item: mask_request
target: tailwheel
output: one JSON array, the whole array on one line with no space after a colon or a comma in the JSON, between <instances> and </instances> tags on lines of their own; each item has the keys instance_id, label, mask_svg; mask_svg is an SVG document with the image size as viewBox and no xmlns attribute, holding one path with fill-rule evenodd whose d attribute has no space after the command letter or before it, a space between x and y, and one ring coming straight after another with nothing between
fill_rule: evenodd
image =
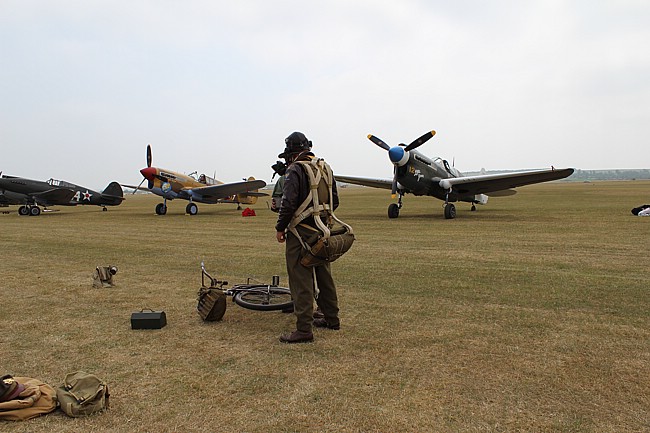
<instances>
[{"instance_id":1,"label":"tailwheel","mask_svg":"<svg viewBox=\"0 0 650 433\"><path fill-rule=\"evenodd\" d=\"M165 215L167 211L167 208L165 204L164 203L160 203L156 206L155 211L157 215Z\"/></svg>"},{"instance_id":2,"label":"tailwheel","mask_svg":"<svg viewBox=\"0 0 650 433\"><path fill-rule=\"evenodd\" d=\"M445 219L452 219L456 217L456 210L454 204L450 203L446 203L444 207L444 213Z\"/></svg>"},{"instance_id":3,"label":"tailwheel","mask_svg":"<svg viewBox=\"0 0 650 433\"><path fill-rule=\"evenodd\" d=\"M399 209L400 211L398 204L392 203L391 203L388 208L388 217L392 219L397 218L398 218L399 214Z\"/></svg>"},{"instance_id":4,"label":"tailwheel","mask_svg":"<svg viewBox=\"0 0 650 433\"><path fill-rule=\"evenodd\" d=\"M186 213L190 215L196 215L198 212L198 207L197 205L193 203L189 203L186 207Z\"/></svg>"},{"instance_id":5,"label":"tailwheel","mask_svg":"<svg viewBox=\"0 0 650 433\"><path fill-rule=\"evenodd\" d=\"M476 207L473 203L470 210L473 211L471 212L476 211Z\"/></svg>"}]
</instances>

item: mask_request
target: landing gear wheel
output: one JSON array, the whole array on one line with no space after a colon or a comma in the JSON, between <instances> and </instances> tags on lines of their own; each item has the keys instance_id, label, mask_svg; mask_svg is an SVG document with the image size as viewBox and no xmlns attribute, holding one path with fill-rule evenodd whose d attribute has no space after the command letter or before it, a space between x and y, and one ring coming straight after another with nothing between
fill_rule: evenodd
<instances>
[{"instance_id":1,"label":"landing gear wheel","mask_svg":"<svg viewBox=\"0 0 650 433\"><path fill-rule=\"evenodd\" d=\"M189 203L186 207L186 213L190 215L196 215L198 212L198 207L197 205L193 203Z\"/></svg>"},{"instance_id":2,"label":"landing gear wheel","mask_svg":"<svg viewBox=\"0 0 650 433\"><path fill-rule=\"evenodd\" d=\"M456 217L456 210L454 204L450 203L446 203L444 209L444 213L445 219L452 219Z\"/></svg>"},{"instance_id":3,"label":"landing gear wheel","mask_svg":"<svg viewBox=\"0 0 650 433\"><path fill-rule=\"evenodd\" d=\"M30 217L31 216L39 216L41 213L41 209L37 206L32 206L29 210Z\"/></svg>"},{"instance_id":4,"label":"landing gear wheel","mask_svg":"<svg viewBox=\"0 0 650 433\"><path fill-rule=\"evenodd\" d=\"M19 215L24 216L30 215L29 214L29 208L26 206L20 206L18 210Z\"/></svg>"},{"instance_id":5,"label":"landing gear wheel","mask_svg":"<svg viewBox=\"0 0 650 433\"><path fill-rule=\"evenodd\" d=\"M388 217L392 219L397 218L398 218L399 214L399 210L400 210L398 205L394 203L393 203L389 205L388 210Z\"/></svg>"},{"instance_id":6,"label":"landing gear wheel","mask_svg":"<svg viewBox=\"0 0 650 433\"><path fill-rule=\"evenodd\" d=\"M248 309L262 311L286 310L293 307L293 303L289 289L281 287L269 287L263 286L258 290L237 292L234 297L234 301L240 306Z\"/></svg>"},{"instance_id":7,"label":"landing gear wheel","mask_svg":"<svg viewBox=\"0 0 650 433\"><path fill-rule=\"evenodd\" d=\"M102 211L106 212L108 210L105 206L104 208L103 206Z\"/></svg>"},{"instance_id":8,"label":"landing gear wheel","mask_svg":"<svg viewBox=\"0 0 650 433\"><path fill-rule=\"evenodd\" d=\"M473 203L470 210L473 211L471 212L476 211L476 207Z\"/></svg>"},{"instance_id":9,"label":"landing gear wheel","mask_svg":"<svg viewBox=\"0 0 650 433\"><path fill-rule=\"evenodd\" d=\"M165 215L167 211L167 207L162 203L160 203L156 206L155 211L157 215Z\"/></svg>"}]
</instances>

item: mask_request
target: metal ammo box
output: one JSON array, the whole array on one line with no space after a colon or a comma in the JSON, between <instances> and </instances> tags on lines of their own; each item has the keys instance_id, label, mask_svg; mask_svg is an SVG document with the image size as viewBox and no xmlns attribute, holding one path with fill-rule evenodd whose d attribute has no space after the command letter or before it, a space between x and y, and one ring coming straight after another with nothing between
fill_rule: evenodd
<instances>
[{"instance_id":1,"label":"metal ammo box","mask_svg":"<svg viewBox=\"0 0 650 433\"><path fill-rule=\"evenodd\" d=\"M166 325L166 315L164 311L156 311L144 309L139 312L133 312L131 316L131 329L160 329Z\"/></svg>"}]
</instances>

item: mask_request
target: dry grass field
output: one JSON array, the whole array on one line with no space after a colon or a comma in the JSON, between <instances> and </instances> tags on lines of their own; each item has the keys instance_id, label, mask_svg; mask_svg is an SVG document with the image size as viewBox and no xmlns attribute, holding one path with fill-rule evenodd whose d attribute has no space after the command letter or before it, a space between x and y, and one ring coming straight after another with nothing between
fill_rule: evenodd
<instances>
[{"instance_id":1,"label":"dry grass field","mask_svg":"<svg viewBox=\"0 0 650 433\"><path fill-rule=\"evenodd\" d=\"M155 216L156 196L129 196L122 206L103 212L97 208L66 208L34 218L0 213L0 373L38 378L59 387L66 373L84 369L108 381L112 392L110 411L84 419L67 418L61 411L22 423L0 422L2 432L628 432L650 432L650 218L633 217L630 208L650 202L650 181L629 182L551 183L521 188L515 197L494 198L475 212L460 203L456 220L444 220L439 200L407 196L399 219L390 221L385 214L391 196L385 191L351 187L341 190L340 217L354 226L358 239L350 252L332 266L339 290L342 330L316 330L314 344L284 345L278 341L279 334L294 329L294 315L246 310L229 301L223 322L204 324L195 311L202 259L213 273L235 284L251 276L266 282L276 273L287 284L283 246L275 242L274 215L262 199L255 207L258 216L244 219L233 205L200 205L197 217L183 215L186 202L172 201L167 216ZM130 330L130 314L143 308L164 309L169 324L161 330ZM114 288L92 289L91 275L96 265L116 264L119 268Z\"/></svg>"}]
</instances>

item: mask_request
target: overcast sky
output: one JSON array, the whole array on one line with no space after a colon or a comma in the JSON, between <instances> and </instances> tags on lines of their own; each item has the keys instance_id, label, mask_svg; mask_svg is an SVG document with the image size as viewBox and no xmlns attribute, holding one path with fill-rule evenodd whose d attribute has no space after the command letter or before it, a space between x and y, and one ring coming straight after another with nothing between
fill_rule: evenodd
<instances>
[{"instance_id":1,"label":"overcast sky","mask_svg":"<svg viewBox=\"0 0 650 433\"><path fill-rule=\"evenodd\" d=\"M530 1L342 0L321 1L265 0L128 0L0 0L0 168L4 173L40 179L56 177L101 190L110 181L140 183L147 142L153 145L153 165L187 173L197 170L231 182L250 175L270 181L271 166L284 146L284 138L297 129L313 140L315 153L326 158L338 174L391 178L392 170L387 153L365 138L370 132L392 145L408 143L432 128L438 134L419 149L424 154L453 160L460 171L562 167L586 169L650 168L650 3L646 0Z\"/></svg>"}]
</instances>

